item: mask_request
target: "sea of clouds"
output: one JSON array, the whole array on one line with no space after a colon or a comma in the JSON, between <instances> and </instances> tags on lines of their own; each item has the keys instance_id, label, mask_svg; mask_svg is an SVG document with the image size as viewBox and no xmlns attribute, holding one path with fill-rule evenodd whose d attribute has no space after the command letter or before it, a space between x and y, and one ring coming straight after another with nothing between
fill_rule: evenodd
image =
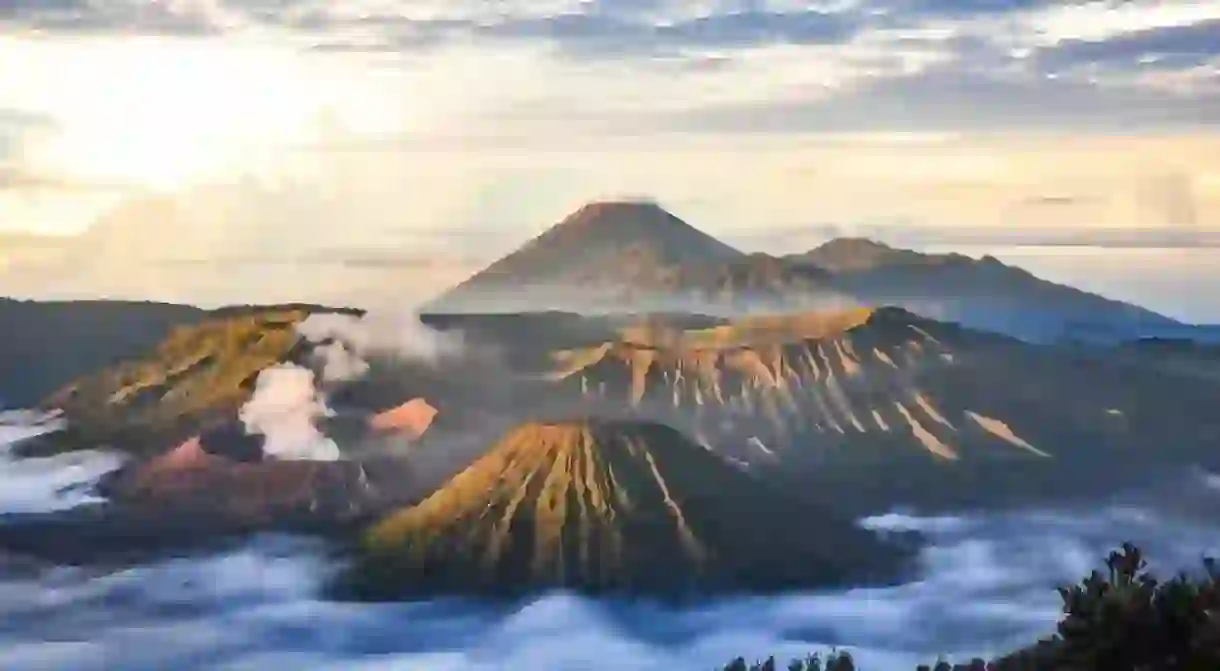
<instances>
[{"instance_id":1,"label":"sea of clouds","mask_svg":"<svg viewBox=\"0 0 1220 671\"><path fill-rule=\"evenodd\" d=\"M329 602L320 597L321 584L332 569L317 546L300 539L265 536L237 552L175 560L103 575L63 568L36 576L0 568L0 668L10 671L114 671L311 669L423 671L529 669L598 671L713 670L736 656L796 656L834 646L850 650L868 671L909 670L942 654L956 658L1004 652L1052 631L1060 611L1054 586L1080 578L1121 541L1134 541L1146 549L1158 570L1194 569L1203 555L1220 553L1220 527L1178 510L1170 518L1149 508L1115 504L1104 509L1047 511L928 518L893 513L863 522L876 529L918 528L929 534L933 544L921 555L922 578L897 587L730 600L679 609L650 604L595 601L559 592L508 607L454 600L372 605ZM92 451L48 459L13 459L0 447L0 513L30 512L93 504L87 485L120 463L115 456ZM46 428L0 426L0 441L8 442ZM1204 477L1196 477L1187 485L1220 497Z\"/></svg>"}]
</instances>

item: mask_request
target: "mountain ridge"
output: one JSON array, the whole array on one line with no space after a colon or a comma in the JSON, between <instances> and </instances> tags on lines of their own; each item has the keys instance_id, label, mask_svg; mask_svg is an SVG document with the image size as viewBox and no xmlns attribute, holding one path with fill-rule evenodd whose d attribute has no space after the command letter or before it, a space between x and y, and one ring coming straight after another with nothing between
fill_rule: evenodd
<instances>
[{"instance_id":1,"label":"mountain ridge","mask_svg":"<svg viewBox=\"0 0 1220 671\"><path fill-rule=\"evenodd\" d=\"M480 481L458 487L461 515L437 515L415 526L451 539L473 534L481 540L468 554L439 554L444 563L457 556L452 582L498 589L500 573L542 587L573 583L583 588L615 590L626 583L600 582L596 568L560 574L555 556L576 567L581 547L544 542L539 573L533 573L537 531L552 524L516 514L501 526L527 548L519 562L491 561L492 532L469 521L492 505L494 523L513 500L535 511L550 473L569 483L554 493L565 501L593 490L575 464L589 464L600 474L605 455L635 449L639 456L614 472L651 475L645 453L657 460L665 486L683 487L690 497L703 496L676 473L722 480L725 492L761 483L797 501L766 506L781 520L811 504L854 516L880 513L901 504L929 511L1056 500L1103 491L1185 463L1220 469L1213 447L1220 434L1214 411L1215 380L1200 374L1197 353L1190 347L1136 354L1115 362L1110 348L1033 345L1017 339L932 320L899 307L756 316L728 320L678 315L638 315L622 320L547 314L441 319L446 328L472 329L470 342L512 341L512 370L453 365L417 374L391 366L373 370L366 389L336 390L333 399L358 441L366 431L370 412L418 396L432 406L422 440L407 458L411 496L426 497L506 441L522 459L516 488L498 486L513 459L478 468ZM227 417L242 394L190 407L176 405L202 377L162 375L209 354L195 345L233 343L212 351L214 372L232 380L248 380L264 362L293 356L283 351L297 314L238 311L214 338L169 338L171 357L133 379L102 373L98 387L81 399L145 399L146 403L118 404L101 425L126 432L108 435L116 446L142 457L173 449L213 420ZM260 472L297 503L289 486L310 482L311 469L298 466L228 466L182 475L191 486L180 489L174 475L163 492L190 505L234 487L232 502L273 502L257 492ZM677 575L702 575L719 590L723 562L709 574L694 573L694 559L672 522L660 526ZM610 538L619 508L590 508L589 519L572 514L559 527L603 529ZM653 519L670 520L657 479L635 478L645 486ZM433 570L438 554L390 573L389 582ZM162 433L141 422L146 412L178 419L178 410L189 411ZM240 444L204 435L203 451L234 455ZM501 379L506 403L471 392ZM694 536L723 549L730 542L691 522ZM136 497L140 513L156 517L155 498ZM538 424L574 425L550 439ZM541 461L534 453L547 444L560 445ZM249 348L269 335L275 348ZM817 558L816 548L798 547L792 551ZM619 566L610 576L637 575ZM723 505L704 501L701 511ZM842 528L827 521L826 534ZM812 576L789 573L799 583ZM347 490L336 476L334 491Z\"/></svg>"},{"instance_id":2,"label":"mountain ridge","mask_svg":"<svg viewBox=\"0 0 1220 671\"><path fill-rule=\"evenodd\" d=\"M812 264L833 272L869 269L882 264L886 265L903 262L916 262L928 256L911 250L899 249L870 238L844 236L831 239L820 245L805 252L786 255L782 258L795 259Z\"/></svg>"},{"instance_id":3,"label":"mountain ridge","mask_svg":"<svg viewBox=\"0 0 1220 671\"><path fill-rule=\"evenodd\" d=\"M1173 319L1140 306L1039 278L1024 268L1009 265L988 254L976 259L959 253L929 254L891 247L883 243L861 238L838 238L806 252L784 258L817 263L834 271L834 286L866 304L902 306L928 317L955 322L975 328L996 331L1033 341L1054 342L1092 331L1096 341L1112 343L1184 325Z\"/></svg>"},{"instance_id":4,"label":"mountain ridge","mask_svg":"<svg viewBox=\"0 0 1220 671\"><path fill-rule=\"evenodd\" d=\"M554 352L551 378L558 396L596 408L618 408L618 415L668 423L749 469L828 494L845 507L863 502L862 514L882 513L886 505L910 504L936 508L985 504L1008 497L1028 502L1050 492L1059 497L1103 489L1180 460L1211 462L1210 442L1220 436L1220 425L1206 409L1214 396L1217 373L1201 374L1198 364L1113 360L1071 348L1026 343L1018 339L930 320L896 307L800 318L768 318L752 329L747 319L735 327L706 329L691 336L629 334L599 345ZM870 480L876 483L870 498L852 488ZM1079 477L1085 470L1096 474L1086 482Z\"/></svg>"},{"instance_id":5,"label":"mountain ridge","mask_svg":"<svg viewBox=\"0 0 1220 671\"><path fill-rule=\"evenodd\" d=\"M895 305L934 318L1041 342L1063 340L1085 323L1096 332L1108 330L1110 340L1135 339L1157 328L1180 326L1175 320L1142 307L1040 279L1020 267L1008 266L991 255L976 259L960 254L926 254L863 238L839 237L805 252L782 255L740 252L650 202L594 202L581 207L554 226L433 300L425 309L430 312L566 310L583 313L638 311L682 311L732 315L769 310L786 311L827 307Z\"/></svg>"},{"instance_id":6,"label":"mountain ridge","mask_svg":"<svg viewBox=\"0 0 1220 671\"><path fill-rule=\"evenodd\" d=\"M163 339L173 327L199 323L205 316L205 311L191 306L147 301L92 300L88 301L37 301L0 298L0 327L4 328L6 346L0 354L0 406L28 407L73 378L99 370L125 358L140 355Z\"/></svg>"}]
</instances>

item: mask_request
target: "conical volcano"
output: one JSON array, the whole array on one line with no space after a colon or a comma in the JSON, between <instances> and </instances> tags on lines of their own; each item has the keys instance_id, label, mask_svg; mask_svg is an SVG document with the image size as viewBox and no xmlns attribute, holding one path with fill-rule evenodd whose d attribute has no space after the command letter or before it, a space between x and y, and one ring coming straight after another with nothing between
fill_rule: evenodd
<instances>
[{"instance_id":1,"label":"conical volcano","mask_svg":"<svg viewBox=\"0 0 1220 671\"><path fill-rule=\"evenodd\" d=\"M720 264L742 258L744 254L694 227L651 201L613 201L587 204L521 247L439 297L427 308L427 312L499 312L523 309L588 307L591 302L617 300L631 295L670 289L681 268Z\"/></svg>"},{"instance_id":2,"label":"conical volcano","mask_svg":"<svg viewBox=\"0 0 1220 671\"><path fill-rule=\"evenodd\" d=\"M430 497L377 523L365 536L366 559L358 575L363 594L374 597L432 593L515 593L551 588L653 595L680 595L715 590L768 591L893 576L901 553L853 524L777 492L671 428L658 423L594 420L523 424L509 431L494 448Z\"/></svg>"}]
</instances>

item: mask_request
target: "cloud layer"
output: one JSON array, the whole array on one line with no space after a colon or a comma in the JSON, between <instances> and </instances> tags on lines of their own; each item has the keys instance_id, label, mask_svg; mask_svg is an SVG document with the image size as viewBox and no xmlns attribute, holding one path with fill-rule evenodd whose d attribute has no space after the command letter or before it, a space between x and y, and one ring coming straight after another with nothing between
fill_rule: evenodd
<instances>
[{"instance_id":1,"label":"cloud layer","mask_svg":"<svg viewBox=\"0 0 1220 671\"><path fill-rule=\"evenodd\" d=\"M439 601L376 605L342 604L320 599L319 587L332 567L313 545L273 538L217 556L181 559L101 576L60 570L39 579L0 578L0 666L23 671L129 669L133 671L298 668L330 670L463 671L522 668L640 671L717 668L736 655L793 657L833 646L849 649L864 669L909 669L945 654L956 661L1010 651L1052 631L1061 609L1054 587L1077 580L1120 542L1133 541L1146 551L1157 574L1199 569L1199 557L1216 553L1220 536L1201 507L1195 516L1160 514L1132 505L1100 510L1033 511L1013 514L926 518L891 515L870 519L869 527L924 529L933 544L921 556L922 579L892 588L792 594L772 598L728 599L681 608L586 599L559 592L518 604L498 607L476 602ZM1177 483L1176 491L1198 491L1200 483ZM1214 505L1215 493L1200 496L1201 505ZM158 645L140 645L155 635Z\"/></svg>"},{"instance_id":2,"label":"cloud layer","mask_svg":"<svg viewBox=\"0 0 1220 671\"><path fill-rule=\"evenodd\" d=\"M650 121L718 130L807 130L811 127L1024 127L1028 124L1130 126L1214 124L1220 113L1220 9L1214 2L1175 0L1065 3L1036 0L581 0L514 1L364 0L340 4L309 0L38 0L31 2L0 1L0 30L20 40L36 31L48 38L165 35L220 42L255 38L335 59L361 58L388 68L412 68L438 54L455 63L454 52L476 53L482 70L464 70L470 90L512 69L525 68L537 87L552 77L584 81L543 96L500 95L498 100L477 100L477 116L491 120L531 110L538 116L570 117L581 110L622 111L626 125L647 129ZM657 100L667 87L683 104ZM658 108L678 118L653 117Z\"/></svg>"}]
</instances>

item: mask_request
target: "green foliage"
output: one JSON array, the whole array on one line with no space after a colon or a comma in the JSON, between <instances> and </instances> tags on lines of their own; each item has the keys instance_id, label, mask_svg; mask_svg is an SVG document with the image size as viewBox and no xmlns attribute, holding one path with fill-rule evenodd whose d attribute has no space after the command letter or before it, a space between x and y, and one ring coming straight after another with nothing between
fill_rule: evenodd
<instances>
[{"instance_id":1,"label":"green foliage","mask_svg":"<svg viewBox=\"0 0 1220 671\"><path fill-rule=\"evenodd\" d=\"M849 653L832 651L823 662L819 654L814 654L802 659L793 659L786 667L787 671L855 671L856 667L852 658ZM779 671L779 667L774 657L770 657L766 660L748 665L744 658L739 657L724 667L722 671Z\"/></svg>"},{"instance_id":2,"label":"green foliage","mask_svg":"<svg viewBox=\"0 0 1220 671\"><path fill-rule=\"evenodd\" d=\"M952 664L942 660L933 666L921 665L916 671L1215 671L1220 669L1220 569L1213 559L1204 559L1205 574L1198 580L1182 574L1163 582L1148 573L1146 561L1138 548L1125 543L1120 550L1111 553L1106 561L1107 575L1095 570L1079 584L1058 589L1063 603L1063 616L1057 628L1057 634L1030 647L988 663L978 658L966 664ZM855 668L848 656L833 655L823 666L817 656L791 662L790 671L841 671ZM724 671L771 671L778 668L774 658L748 666L741 657L724 667Z\"/></svg>"},{"instance_id":3,"label":"green foliage","mask_svg":"<svg viewBox=\"0 0 1220 671\"><path fill-rule=\"evenodd\" d=\"M1201 580L1194 580L1183 574L1163 583L1147 572L1147 565L1139 549L1126 543L1120 551L1112 552L1106 562L1108 575L1095 571L1078 585L1059 589L1065 610L1056 636L1028 650L1001 661L994 667L999 670L1026 669L1133 671L1199 671L1220 669L1220 574L1213 559L1203 560L1206 572Z\"/></svg>"}]
</instances>

